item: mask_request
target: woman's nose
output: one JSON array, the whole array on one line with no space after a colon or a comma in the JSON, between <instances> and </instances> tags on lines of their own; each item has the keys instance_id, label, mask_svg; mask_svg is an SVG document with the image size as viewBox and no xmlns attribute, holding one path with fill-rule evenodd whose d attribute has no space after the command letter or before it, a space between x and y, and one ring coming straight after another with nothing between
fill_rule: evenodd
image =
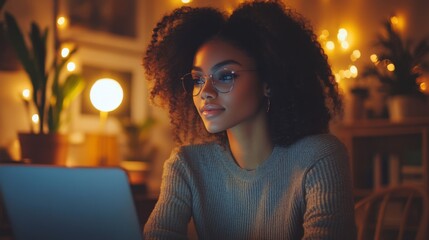
<instances>
[{"instance_id":1,"label":"woman's nose","mask_svg":"<svg viewBox=\"0 0 429 240\"><path fill-rule=\"evenodd\" d=\"M206 81L202 87L200 94L200 95L202 99L213 98L213 99L216 98L218 93L217 92L212 83L212 79L208 78L207 77Z\"/></svg>"}]
</instances>

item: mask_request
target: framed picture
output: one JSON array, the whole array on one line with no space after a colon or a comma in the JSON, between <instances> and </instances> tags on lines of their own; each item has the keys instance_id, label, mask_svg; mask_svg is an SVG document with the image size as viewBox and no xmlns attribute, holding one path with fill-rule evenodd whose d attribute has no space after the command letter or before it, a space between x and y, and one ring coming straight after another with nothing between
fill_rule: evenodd
<instances>
[{"instance_id":1,"label":"framed picture","mask_svg":"<svg viewBox=\"0 0 429 240\"><path fill-rule=\"evenodd\" d=\"M119 50L127 50L141 53L144 48L144 32L148 30L148 26L143 25L148 22L144 18L146 9L144 5L146 1L132 0L59 0L59 17L65 17L67 23L62 27L60 27L58 33L61 41L69 41L78 43L80 45L87 45L93 47L115 48Z\"/></svg>"},{"instance_id":2,"label":"framed picture","mask_svg":"<svg viewBox=\"0 0 429 240\"><path fill-rule=\"evenodd\" d=\"M73 128L76 130L81 130L85 132L90 132L97 128L99 124L99 111L94 108L90 102L89 93L91 88L95 81L101 78L111 78L119 82L124 92L124 98L120 106L115 110L109 113L109 117L110 121L114 120L123 119L139 122L143 120L148 116L149 108L147 87L144 80L143 69L141 65L141 57L139 56L122 54L114 52L101 51L96 49L85 47L80 48L75 56L78 67L77 71L81 73L84 78L86 84L85 88L78 99L73 104L72 110L73 120Z\"/></svg>"},{"instance_id":3,"label":"framed picture","mask_svg":"<svg viewBox=\"0 0 429 240\"><path fill-rule=\"evenodd\" d=\"M108 68L101 66L92 65L88 64L81 65L81 73L86 82L86 86L82 92L81 111L82 114L97 114L100 112L94 108L90 100L90 94L91 86L98 80L104 78L108 78L116 80L121 86L124 94L122 102L119 107L110 113L109 114L116 117L123 118L131 118L131 104L130 100L132 97L131 87L133 76L132 70L125 71Z\"/></svg>"}]
</instances>

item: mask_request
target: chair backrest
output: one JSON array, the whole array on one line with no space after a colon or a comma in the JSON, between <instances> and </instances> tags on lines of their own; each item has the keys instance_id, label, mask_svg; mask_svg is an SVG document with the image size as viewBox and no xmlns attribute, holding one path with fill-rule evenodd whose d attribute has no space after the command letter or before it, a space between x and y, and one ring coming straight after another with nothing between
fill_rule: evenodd
<instances>
[{"instance_id":1,"label":"chair backrest","mask_svg":"<svg viewBox=\"0 0 429 240\"><path fill-rule=\"evenodd\" d=\"M377 191L356 203L355 208L356 221L358 232L358 240L369 239L375 239L379 240L384 239L426 239L426 230L428 223L429 216L428 209L429 200L427 192L425 190L415 186L399 186Z\"/></svg>"}]
</instances>

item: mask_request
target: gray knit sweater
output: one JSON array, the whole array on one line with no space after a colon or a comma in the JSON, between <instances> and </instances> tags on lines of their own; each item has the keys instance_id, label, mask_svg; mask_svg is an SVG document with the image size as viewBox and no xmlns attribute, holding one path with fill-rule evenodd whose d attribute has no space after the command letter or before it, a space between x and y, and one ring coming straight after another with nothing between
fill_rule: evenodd
<instances>
[{"instance_id":1,"label":"gray knit sweater","mask_svg":"<svg viewBox=\"0 0 429 240\"><path fill-rule=\"evenodd\" d=\"M159 199L144 229L144 239L186 239L187 224L192 216L199 239L343 239L355 239L354 212L349 169L345 147L333 136L328 134L306 137L287 147L275 146L270 157L255 170L249 171L242 169L235 163L229 151L216 144L197 145L182 147L173 153L170 159L165 164Z\"/></svg>"}]
</instances>

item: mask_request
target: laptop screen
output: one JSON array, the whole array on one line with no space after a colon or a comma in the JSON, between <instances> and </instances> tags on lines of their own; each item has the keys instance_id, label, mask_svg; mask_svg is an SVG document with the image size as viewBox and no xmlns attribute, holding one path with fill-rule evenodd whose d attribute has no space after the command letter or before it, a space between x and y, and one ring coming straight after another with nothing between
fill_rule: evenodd
<instances>
[{"instance_id":1,"label":"laptop screen","mask_svg":"<svg viewBox=\"0 0 429 240\"><path fill-rule=\"evenodd\" d=\"M12 228L13 235L15 240L40 239L48 240L53 239L78 239L82 240L113 239L128 240L141 239L141 232L127 176L124 170L117 168L75 168L29 165L5 165L0 167L0 191L5 209Z\"/></svg>"}]
</instances>

